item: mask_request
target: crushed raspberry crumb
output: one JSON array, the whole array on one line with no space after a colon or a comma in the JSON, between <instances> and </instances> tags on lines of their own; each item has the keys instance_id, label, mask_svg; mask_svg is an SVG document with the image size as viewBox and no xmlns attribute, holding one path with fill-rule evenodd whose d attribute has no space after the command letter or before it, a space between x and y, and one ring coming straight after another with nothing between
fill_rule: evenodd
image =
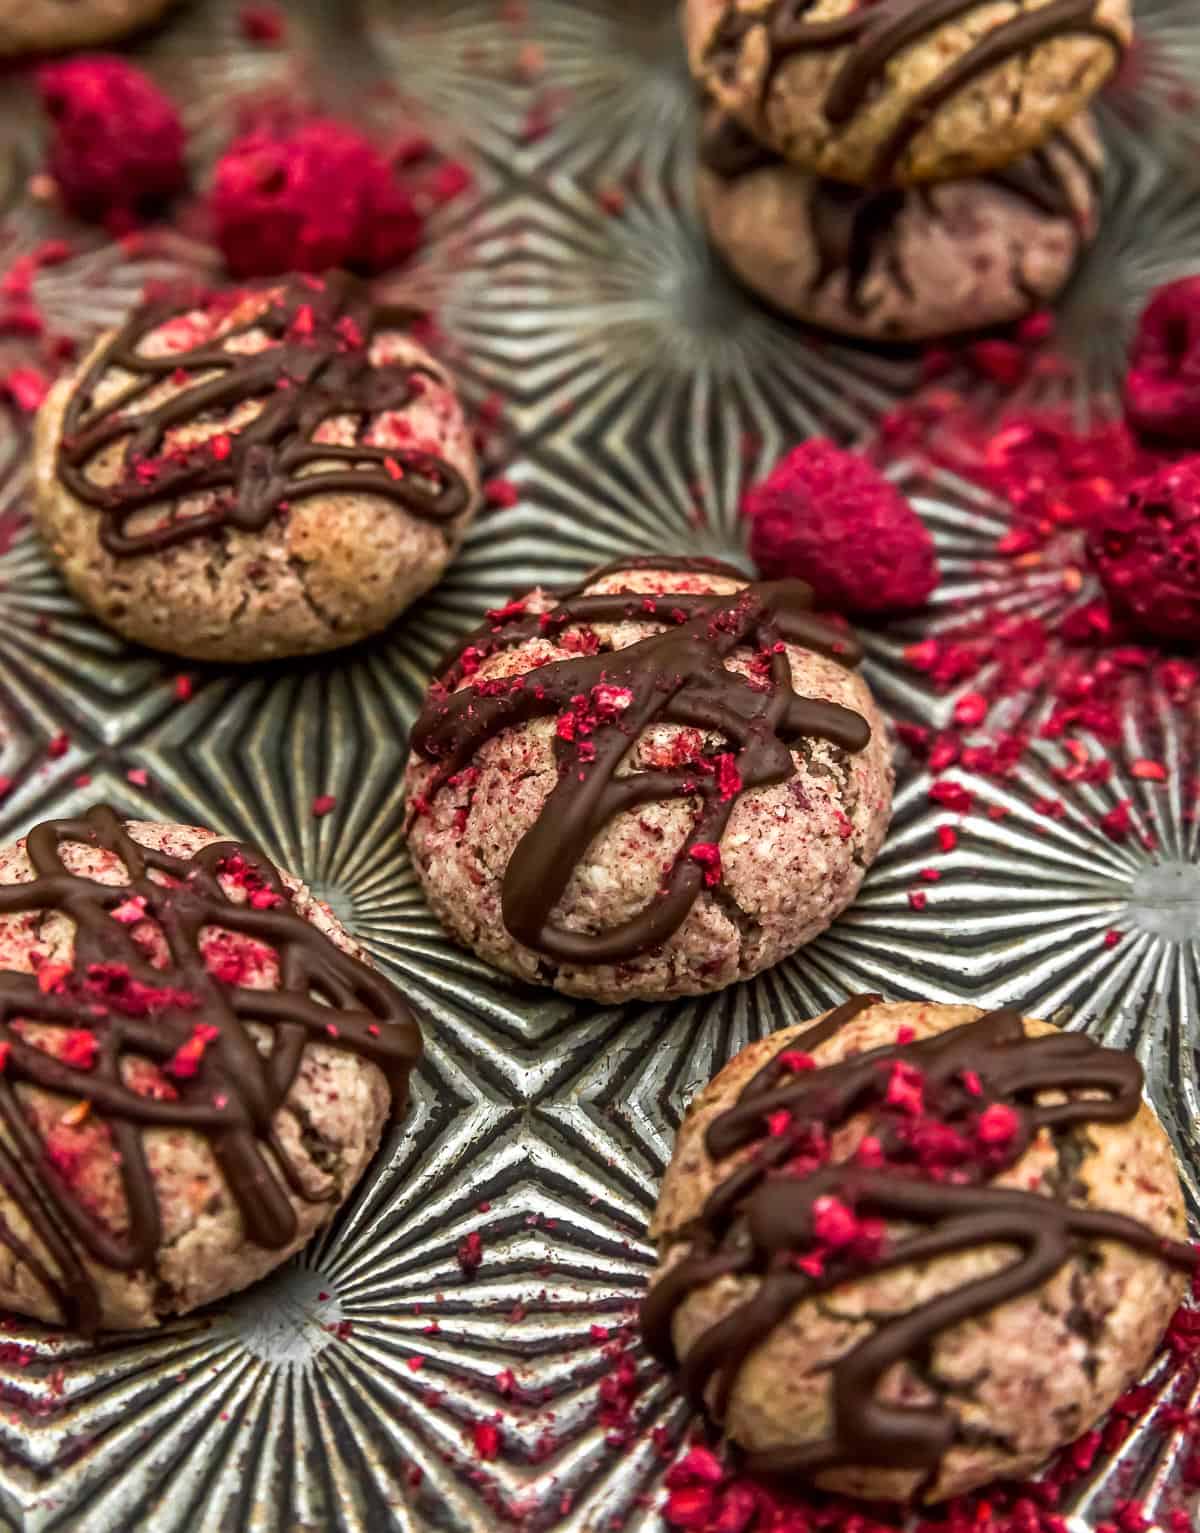
<instances>
[{"instance_id":1,"label":"crushed raspberry crumb","mask_svg":"<svg viewBox=\"0 0 1200 1533\"><path fill-rule=\"evenodd\" d=\"M480 1422L475 1425L473 1431L474 1447L480 1458L486 1461L494 1460L498 1456L500 1444L499 1430L495 1424L488 1422Z\"/></svg>"},{"instance_id":2,"label":"crushed raspberry crumb","mask_svg":"<svg viewBox=\"0 0 1200 1533\"><path fill-rule=\"evenodd\" d=\"M909 890L907 896L908 902L911 908L917 912L922 912L928 907L928 896L924 891L918 890Z\"/></svg>"},{"instance_id":3,"label":"crushed raspberry crumb","mask_svg":"<svg viewBox=\"0 0 1200 1533\"><path fill-rule=\"evenodd\" d=\"M249 41L264 44L276 44L285 40L286 24L283 14L276 6L267 4L244 4L239 13L239 26L243 36Z\"/></svg>"},{"instance_id":4,"label":"crushed raspberry crumb","mask_svg":"<svg viewBox=\"0 0 1200 1533\"><path fill-rule=\"evenodd\" d=\"M822 1244L835 1249L848 1245L854 1241L859 1232L859 1222L851 1209L837 1198L823 1195L813 1202L812 1219L813 1233Z\"/></svg>"},{"instance_id":5,"label":"crushed raspberry crumb","mask_svg":"<svg viewBox=\"0 0 1200 1533\"><path fill-rule=\"evenodd\" d=\"M929 796L935 803L956 813L968 814L973 806L973 795L959 783L947 780L940 780L930 785Z\"/></svg>"},{"instance_id":6,"label":"crushed raspberry crumb","mask_svg":"<svg viewBox=\"0 0 1200 1533\"><path fill-rule=\"evenodd\" d=\"M64 203L78 217L105 223L115 233L122 233L156 212L185 185L184 134L180 117L172 102L144 73L122 58L96 53L45 66L37 73L41 103L52 121L48 164Z\"/></svg>"},{"instance_id":7,"label":"crushed raspberry crumb","mask_svg":"<svg viewBox=\"0 0 1200 1533\"><path fill-rule=\"evenodd\" d=\"M311 810L314 817L321 818L332 812L337 807L337 798L333 795L326 794L317 796L313 799Z\"/></svg>"},{"instance_id":8,"label":"crushed raspberry crumb","mask_svg":"<svg viewBox=\"0 0 1200 1533\"><path fill-rule=\"evenodd\" d=\"M885 1095L885 1103L901 1112L910 1115L919 1115L924 1109L924 1075L918 1068L903 1060L894 1060L891 1065Z\"/></svg>"},{"instance_id":9,"label":"crushed raspberry crumb","mask_svg":"<svg viewBox=\"0 0 1200 1533\"><path fill-rule=\"evenodd\" d=\"M50 380L40 369L25 366L14 368L0 377L0 390L22 411L28 414L36 412L49 392Z\"/></svg>"},{"instance_id":10,"label":"crushed raspberry crumb","mask_svg":"<svg viewBox=\"0 0 1200 1533\"><path fill-rule=\"evenodd\" d=\"M989 710L989 700L978 692L970 692L961 697L955 705L954 712L955 721L963 728L974 728L983 723Z\"/></svg>"},{"instance_id":11,"label":"crushed raspberry crumb","mask_svg":"<svg viewBox=\"0 0 1200 1533\"><path fill-rule=\"evenodd\" d=\"M1100 827L1108 837L1114 841L1122 841L1128 836L1132 828L1131 801L1127 799L1119 802L1115 807L1100 818Z\"/></svg>"},{"instance_id":12,"label":"crushed raspberry crumb","mask_svg":"<svg viewBox=\"0 0 1200 1533\"><path fill-rule=\"evenodd\" d=\"M1019 1120L1015 1110L1002 1103L992 1103L979 1116L976 1123L976 1133L979 1140L988 1146L999 1146L1009 1144L1019 1129Z\"/></svg>"},{"instance_id":13,"label":"crushed raspberry crumb","mask_svg":"<svg viewBox=\"0 0 1200 1533\"><path fill-rule=\"evenodd\" d=\"M98 1040L92 1031L76 1029L68 1032L60 1045L59 1056L63 1062L74 1068L88 1072L93 1068L98 1050Z\"/></svg>"},{"instance_id":14,"label":"crushed raspberry crumb","mask_svg":"<svg viewBox=\"0 0 1200 1533\"><path fill-rule=\"evenodd\" d=\"M213 1025L198 1022L194 1025L191 1038L179 1048L165 1067L166 1072L178 1078L189 1078L197 1073L208 1045L220 1038L220 1029Z\"/></svg>"},{"instance_id":15,"label":"crushed raspberry crumb","mask_svg":"<svg viewBox=\"0 0 1200 1533\"><path fill-rule=\"evenodd\" d=\"M143 788L148 786L149 779L147 770L144 768L130 768L125 774L128 781L135 786Z\"/></svg>"},{"instance_id":16,"label":"crushed raspberry crumb","mask_svg":"<svg viewBox=\"0 0 1200 1533\"><path fill-rule=\"evenodd\" d=\"M513 482L505 478L494 478L483 484L483 493L487 505L493 508L510 508L516 505L520 498L519 489Z\"/></svg>"},{"instance_id":17,"label":"crushed raspberry crumb","mask_svg":"<svg viewBox=\"0 0 1200 1533\"><path fill-rule=\"evenodd\" d=\"M482 1238L478 1232L472 1231L458 1245L456 1255L459 1266L466 1276L472 1276L481 1266L483 1258L483 1247Z\"/></svg>"},{"instance_id":18,"label":"crushed raspberry crumb","mask_svg":"<svg viewBox=\"0 0 1200 1533\"><path fill-rule=\"evenodd\" d=\"M938 582L938 573L932 538L904 497L865 459L819 439L803 443L782 460L767 479L747 492L741 511L751 520L750 552L761 573L768 578L799 577L811 585L819 601L838 610L862 613L918 608L924 604Z\"/></svg>"},{"instance_id":19,"label":"crushed raspberry crumb","mask_svg":"<svg viewBox=\"0 0 1200 1533\"><path fill-rule=\"evenodd\" d=\"M721 855L719 845L712 843L700 843L691 847L688 853L689 858L703 869L704 884L712 888L722 881Z\"/></svg>"}]
</instances>

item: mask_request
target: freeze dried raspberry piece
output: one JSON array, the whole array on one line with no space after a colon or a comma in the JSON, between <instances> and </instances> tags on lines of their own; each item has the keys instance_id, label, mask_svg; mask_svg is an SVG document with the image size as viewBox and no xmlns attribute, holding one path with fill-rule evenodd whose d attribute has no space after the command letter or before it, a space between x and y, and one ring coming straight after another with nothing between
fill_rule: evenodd
<instances>
[{"instance_id":1,"label":"freeze dried raspberry piece","mask_svg":"<svg viewBox=\"0 0 1200 1533\"><path fill-rule=\"evenodd\" d=\"M425 224L411 194L377 148L355 129L332 118L315 117L296 123L263 123L232 142L216 165L209 205L215 238L233 275L240 277L276 275L291 271L318 272L338 266L373 274L403 263L421 246Z\"/></svg>"},{"instance_id":2,"label":"freeze dried raspberry piece","mask_svg":"<svg viewBox=\"0 0 1200 1533\"><path fill-rule=\"evenodd\" d=\"M1151 442L1200 448L1200 276L1192 276L1159 288L1142 314L1131 352L1130 366L1125 381L1124 400L1127 419L1137 433Z\"/></svg>"},{"instance_id":3,"label":"freeze dried raspberry piece","mask_svg":"<svg viewBox=\"0 0 1200 1533\"><path fill-rule=\"evenodd\" d=\"M175 106L147 75L120 57L96 53L42 67L37 76L41 102L52 123L47 161L65 206L79 217L104 223L120 233L162 208L186 183L184 130Z\"/></svg>"},{"instance_id":4,"label":"freeze dried raspberry piece","mask_svg":"<svg viewBox=\"0 0 1200 1533\"><path fill-rule=\"evenodd\" d=\"M1135 485L1126 497L1109 505L1089 529L1087 549L1113 607L1140 631L1168 641L1196 642L1200 637L1200 456L1167 466Z\"/></svg>"},{"instance_id":5,"label":"freeze dried raspberry piece","mask_svg":"<svg viewBox=\"0 0 1200 1533\"><path fill-rule=\"evenodd\" d=\"M822 605L862 614L922 607L937 584L938 570L932 537L902 494L867 460L818 438L796 448L778 464L769 477L746 494L742 510L751 521L750 552L761 573L768 578L798 577L809 583Z\"/></svg>"},{"instance_id":6,"label":"freeze dried raspberry piece","mask_svg":"<svg viewBox=\"0 0 1200 1533\"><path fill-rule=\"evenodd\" d=\"M640 1314L644 1340L658 1360L677 1366L749 1476L882 1502L947 1501L946 1530L1005 1526L988 1512L964 1516L958 1497L993 1480L1021 1479L1112 1405L1120 1416L1123 1381L1137 1377L1163 1337L1197 1267L1197 1251L1186 1243L1184 1202L1165 1134L1142 1099L1142 1072L1134 1057L1008 1009L985 1014L968 1005L884 1001L861 994L826 1013L748 1045L696 1097L681 1127L650 1230L660 1258ZM703 1451L668 1471L666 1517L670 1526L749 1533L759 1525L728 1516L721 1466ZM863 1526L882 1533L873 1507L852 1519L829 1506L830 1516L761 1525L803 1533ZM956 1391L928 1388L928 1379L971 1379L972 1442L964 1449ZM1086 1145L1073 1199L1060 1198L1060 1156L1065 1143ZM1081 1313L1093 1317L1086 1351L1078 1347ZM814 1068L797 1074L784 1060L808 1055Z\"/></svg>"}]
</instances>

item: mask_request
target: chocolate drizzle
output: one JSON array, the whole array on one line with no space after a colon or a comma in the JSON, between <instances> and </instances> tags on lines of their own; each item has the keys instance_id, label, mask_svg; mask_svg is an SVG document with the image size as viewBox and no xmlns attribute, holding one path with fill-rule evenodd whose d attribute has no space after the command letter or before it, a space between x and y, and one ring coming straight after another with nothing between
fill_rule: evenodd
<instances>
[{"instance_id":1,"label":"chocolate drizzle","mask_svg":"<svg viewBox=\"0 0 1200 1533\"><path fill-rule=\"evenodd\" d=\"M809 52L846 48L846 55L826 94L824 117L834 128L844 126L867 104L893 59L936 29L975 9L980 0L877 0L874 4L862 3L845 15L828 21L803 22L813 0L778 0L754 14L729 6L710 43L707 58L727 75L735 71L743 42L754 31L765 28L769 52L760 95L764 103L779 68L787 59ZM983 35L928 85L907 106L874 155L869 178L874 185L889 181L910 145L941 107L973 80L1041 43L1065 36L1093 36L1110 44L1116 63L1124 48L1122 37L1096 17L1097 0L1051 0L1048 4L1025 10Z\"/></svg>"},{"instance_id":2,"label":"chocolate drizzle","mask_svg":"<svg viewBox=\"0 0 1200 1533\"><path fill-rule=\"evenodd\" d=\"M879 1382L899 1362L920 1363L940 1332L1037 1288L1097 1240L1115 1241L1183 1268L1195 1267L1194 1251L1119 1213L1094 1210L989 1182L1018 1162L1041 1129L1057 1135L1091 1123L1127 1123L1140 1108L1142 1072L1134 1056L1102 1047L1080 1033L1026 1036L1019 1012L999 1011L921 1041L882 1046L823 1067L795 1070L796 1056L809 1053L880 997L852 998L780 1050L745 1088L735 1105L709 1123L705 1145L715 1161L755 1147L711 1194L698 1219L670 1235L690 1249L653 1287L643 1305L642 1328L649 1346L663 1361L674 1362L672 1320L691 1294L725 1275L759 1279L749 1297L693 1343L679 1366L683 1388L696 1403L708 1400L718 1421L724 1416L741 1366L798 1304L854 1279L995 1245L1016 1248L1015 1258L999 1270L929 1299L906 1313L877 1317L875 1327L831 1366L832 1431L826 1440L749 1455L752 1472L810 1474L845 1465L921 1471L930 1485L947 1451L959 1440L957 1419L945 1405L890 1405L878 1399ZM954 1167L954 1179L936 1179L920 1165L901 1115L887 1110L888 1085L897 1066L919 1072L925 1112L946 1128L968 1137L988 1108L1004 1109L1010 1137ZM835 1198L861 1216L901 1230L864 1257L853 1246L830 1249L806 1271L794 1259L817 1248L813 1211L821 1198ZM827 1160L833 1133L860 1114L880 1147L880 1163Z\"/></svg>"},{"instance_id":3,"label":"chocolate drizzle","mask_svg":"<svg viewBox=\"0 0 1200 1533\"><path fill-rule=\"evenodd\" d=\"M101 543L112 556L127 557L158 551L227 526L249 532L261 530L293 501L319 494L348 492L381 495L416 518L447 524L468 509L471 494L465 480L445 458L411 447L372 445L361 438L380 413L404 411L435 373L418 365L370 362L370 341L384 330L406 328L412 314L373 306L355 280L337 273L323 279L296 276L261 288L265 301L217 335L185 350L147 356L144 343L163 323L181 316L178 304L168 300L141 306L102 349L75 385L66 410L57 464L60 480L70 493L102 514ZM148 508L200 494L213 497L207 508L133 532L129 523ZM90 473L98 454L125 441L121 475L112 485L100 484ZM351 446L314 441L318 428L338 416L356 419L356 440ZM112 368L130 374L133 380L102 405L94 405L95 394ZM268 337L268 347L252 354L229 349L229 343L253 331ZM207 439L185 447L168 444L168 433L212 427ZM252 420L224 431L220 423L253 401L261 406ZM178 390L146 409L132 410L152 392L175 382Z\"/></svg>"},{"instance_id":4,"label":"chocolate drizzle","mask_svg":"<svg viewBox=\"0 0 1200 1533\"><path fill-rule=\"evenodd\" d=\"M407 1078L421 1051L420 1030L403 998L385 978L342 950L294 909L279 873L261 854L230 841L214 842L187 859L140 845L110 808L99 806L79 819L45 822L30 832L25 845L36 876L29 882L0 885L0 916L61 914L74 924L74 955L69 971L47 984L47 974L0 971L0 1182L38 1237L56 1270L49 1270L0 1216L0 1239L52 1295L69 1322L93 1331L100 1320L98 1295L77 1250L116 1272L152 1271L162 1229L157 1197L141 1133L150 1127L188 1129L206 1136L252 1242L278 1250L296 1238L297 1220L284 1189L312 1202L271 1122L293 1085L307 1042L333 1044L372 1062L388 1076L397 1117L407 1105ZM91 1106L84 1121L106 1126L117 1156L128 1217L128 1233L117 1234L98 1220L54 1164L21 1100L20 1085L39 1088ZM208 970L199 934L214 927L272 948L279 963L279 988L259 990L222 982ZM59 1059L23 1035L18 1023L87 1030L95 1054L85 1067ZM114 887L68 871L61 849L71 842L103 848L122 860L128 878ZM166 967L156 967L115 910L143 901L144 919L155 924L170 954ZM249 870L259 905L229 900L219 881L232 864ZM142 1095L129 1084L124 1068L137 1057L160 1070L158 1090ZM249 1025L270 1029L273 1045L265 1057L257 1048ZM196 1050L185 1068L172 1065L181 1050Z\"/></svg>"},{"instance_id":5,"label":"chocolate drizzle","mask_svg":"<svg viewBox=\"0 0 1200 1533\"><path fill-rule=\"evenodd\" d=\"M588 586L610 574L642 570L695 571L746 580L739 571L712 561L650 556L621 561L593 572L549 612L534 616L518 602L469 636L445 668L412 732L413 749L438 767L423 797L430 802L470 761L483 744L506 730L540 718L560 716L555 746L559 777L536 822L516 847L505 874L502 906L505 925L518 942L553 959L574 964L622 962L662 944L682 925L704 884L704 870L694 851L718 843L742 792L788 780L796 771L790 747L807 737L821 737L852 753L865 748L871 732L863 716L830 702L800 697L793 691L785 642L802 645L853 666L862 656L849 634L812 614L810 589L799 581L749 584L731 594L583 594ZM553 925L550 916L593 839L617 814L670 799L694 799L699 805L690 831L652 901L633 918L606 930L585 933ZM661 623L663 631L620 650L555 661L517 678L454 690L467 675L466 664L541 637L552 643L570 627L629 621ZM617 775L641 733L657 723L717 732L727 743L720 758ZM757 651L760 675L752 681L726 668L726 659L750 646ZM578 738L569 718L586 716L586 738Z\"/></svg>"}]
</instances>

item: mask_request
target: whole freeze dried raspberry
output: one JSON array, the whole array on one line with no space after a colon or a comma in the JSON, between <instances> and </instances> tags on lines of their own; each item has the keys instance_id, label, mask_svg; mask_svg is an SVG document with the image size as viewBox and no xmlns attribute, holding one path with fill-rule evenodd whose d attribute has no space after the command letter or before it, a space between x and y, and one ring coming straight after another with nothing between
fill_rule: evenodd
<instances>
[{"instance_id":1,"label":"whole freeze dried raspberry","mask_svg":"<svg viewBox=\"0 0 1200 1533\"><path fill-rule=\"evenodd\" d=\"M233 275L241 277L274 275L290 271L318 272L337 266L372 273L398 265L413 254L423 238L423 219L409 193L379 150L354 128L330 118L314 117L296 124L270 123L254 128L231 144L216 166L210 200L214 236Z\"/></svg>"},{"instance_id":2,"label":"whole freeze dried raspberry","mask_svg":"<svg viewBox=\"0 0 1200 1533\"><path fill-rule=\"evenodd\" d=\"M45 66L37 73L41 103L52 121L48 163L64 204L79 217L104 223L121 233L157 210L185 185L184 131L175 105L143 72L119 57L96 53Z\"/></svg>"},{"instance_id":3,"label":"whole freeze dried raspberry","mask_svg":"<svg viewBox=\"0 0 1200 1533\"><path fill-rule=\"evenodd\" d=\"M821 603L847 612L870 613L921 607L937 584L938 572L932 537L904 497L867 460L817 438L796 448L778 464L769 477L746 494L742 512L751 519L750 554L767 578L799 577L811 585Z\"/></svg>"}]
</instances>

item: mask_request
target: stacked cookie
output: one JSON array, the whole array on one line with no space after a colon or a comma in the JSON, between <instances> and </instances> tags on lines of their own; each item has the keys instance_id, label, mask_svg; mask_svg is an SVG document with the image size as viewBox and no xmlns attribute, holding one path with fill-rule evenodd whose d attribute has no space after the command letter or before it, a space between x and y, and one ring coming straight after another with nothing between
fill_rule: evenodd
<instances>
[{"instance_id":1,"label":"stacked cookie","mask_svg":"<svg viewBox=\"0 0 1200 1533\"><path fill-rule=\"evenodd\" d=\"M713 240L736 273L767 301L802 320L869 340L918 340L1015 320L1045 305L1061 291L1097 225L1103 151L1086 106L1116 67L1132 32L1127 0L815 0L687 0L684 15L690 66L707 102L701 150L700 204Z\"/></svg>"}]
</instances>

